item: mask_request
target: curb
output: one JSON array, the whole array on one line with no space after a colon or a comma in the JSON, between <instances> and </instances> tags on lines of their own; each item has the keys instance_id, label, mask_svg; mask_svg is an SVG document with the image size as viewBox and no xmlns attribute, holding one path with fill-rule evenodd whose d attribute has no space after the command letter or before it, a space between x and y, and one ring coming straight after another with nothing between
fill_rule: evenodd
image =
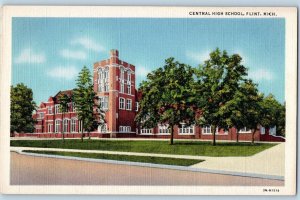
<instances>
[{"instance_id":1,"label":"curb","mask_svg":"<svg viewBox=\"0 0 300 200\"><path fill-rule=\"evenodd\" d=\"M83 161L99 163L114 164L123 165L127 165L145 167L167 169L185 171L197 172L208 173L226 175L236 176L247 177L256 178L267 179L284 181L284 176L270 175L251 173L245 173L228 171L220 170L215 170L199 168L195 168L182 166L168 165L160 164L144 163L140 162L120 161L113 160L99 159L85 158L68 156L50 155L44 154L30 153L24 152L21 150L10 150L19 154L24 155L39 157L53 158L62 159L72 160Z\"/></svg>"}]
</instances>

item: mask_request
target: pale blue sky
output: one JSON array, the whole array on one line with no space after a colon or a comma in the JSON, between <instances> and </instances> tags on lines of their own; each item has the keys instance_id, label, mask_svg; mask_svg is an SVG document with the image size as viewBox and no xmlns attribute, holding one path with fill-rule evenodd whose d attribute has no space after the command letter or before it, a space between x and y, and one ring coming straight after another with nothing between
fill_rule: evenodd
<instances>
[{"instance_id":1,"label":"pale blue sky","mask_svg":"<svg viewBox=\"0 0 300 200\"><path fill-rule=\"evenodd\" d=\"M12 65L13 75L12 79L14 85L22 81L33 90L35 100L38 104L42 101L47 101L48 97L55 94L60 90L71 89L75 87L75 80L80 69L85 65L92 69L93 63L100 60L108 58L110 49L118 49L120 53L120 58L136 66L137 84L145 78L146 73L163 65L165 59L171 56L182 62L196 66L208 58L208 54L217 47L223 50L227 50L229 54L238 53L243 57L245 66L249 68L249 74L259 86L260 91L266 94L273 93L280 102L284 102L284 67L285 24L284 19L172 19L126 18L122 19L112 18L99 19L95 18L13 18L13 60Z\"/></svg>"}]
</instances>

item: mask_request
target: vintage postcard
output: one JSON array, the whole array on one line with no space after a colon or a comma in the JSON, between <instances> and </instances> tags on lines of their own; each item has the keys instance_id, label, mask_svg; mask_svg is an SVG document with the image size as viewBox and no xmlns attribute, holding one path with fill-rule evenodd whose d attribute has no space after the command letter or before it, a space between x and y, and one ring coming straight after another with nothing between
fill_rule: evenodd
<instances>
[{"instance_id":1,"label":"vintage postcard","mask_svg":"<svg viewBox=\"0 0 300 200\"><path fill-rule=\"evenodd\" d=\"M297 25L297 9L292 7L148 7L4 6L2 10L1 99L1 192L8 194L125 194L170 195L294 195L296 191L296 145Z\"/></svg>"}]
</instances>

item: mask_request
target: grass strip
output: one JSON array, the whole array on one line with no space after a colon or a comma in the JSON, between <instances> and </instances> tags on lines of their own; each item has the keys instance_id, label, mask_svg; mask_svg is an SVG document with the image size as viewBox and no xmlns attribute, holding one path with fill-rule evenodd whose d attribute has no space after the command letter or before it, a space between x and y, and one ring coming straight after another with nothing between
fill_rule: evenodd
<instances>
[{"instance_id":1,"label":"grass strip","mask_svg":"<svg viewBox=\"0 0 300 200\"><path fill-rule=\"evenodd\" d=\"M217 142L217 146L212 146L211 142L197 141L176 141L174 145L169 145L167 141L157 141L141 140L137 141L131 140L92 140L85 139L82 143L80 139L66 139L64 143L62 140L13 140L10 142L11 146L30 147L71 149L94 150L119 151L124 152L156 153L161 154L186 155L207 156L216 157L239 156L251 156L276 145L277 144L271 143L257 143L253 144L245 142Z\"/></svg>"},{"instance_id":2,"label":"grass strip","mask_svg":"<svg viewBox=\"0 0 300 200\"><path fill-rule=\"evenodd\" d=\"M188 166L196 164L205 160L188 159L160 157L144 156L123 155L112 154L94 153L87 153L73 152L53 151L48 151L28 150L23 150L23 152L31 153L44 154L51 155L68 156L75 157L88 158L97 159L114 160L121 161L140 162L145 163L160 164L169 165L184 166Z\"/></svg>"}]
</instances>

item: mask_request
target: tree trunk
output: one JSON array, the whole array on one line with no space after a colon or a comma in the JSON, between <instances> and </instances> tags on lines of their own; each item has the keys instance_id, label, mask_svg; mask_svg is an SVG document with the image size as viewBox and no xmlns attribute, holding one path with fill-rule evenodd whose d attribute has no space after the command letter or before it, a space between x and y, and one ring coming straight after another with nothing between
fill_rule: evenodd
<instances>
[{"instance_id":1,"label":"tree trunk","mask_svg":"<svg viewBox=\"0 0 300 200\"><path fill-rule=\"evenodd\" d=\"M89 141L91 139L90 132L88 130L88 135Z\"/></svg>"},{"instance_id":2,"label":"tree trunk","mask_svg":"<svg viewBox=\"0 0 300 200\"><path fill-rule=\"evenodd\" d=\"M237 135L236 141L238 144L239 140L239 132L240 130L238 128L236 133Z\"/></svg>"},{"instance_id":3,"label":"tree trunk","mask_svg":"<svg viewBox=\"0 0 300 200\"><path fill-rule=\"evenodd\" d=\"M255 128L252 132L252 144L254 144L254 136L256 132L256 130Z\"/></svg>"},{"instance_id":4,"label":"tree trunk","mask_svg":"<svg viewBox=\"0 0 300 200\"><path fill-rule=\"evenodd\" d=\"M173 133L174 135L173 125L171 125L171 132L170 143L168 144L173 145Z\"/></svg>"},{"instance_id":5,"label":"tree trunk","mask_svg":"<svg viewBox=\"0 0 300 200\"><path fill-rule=\"evenodd\" d=\"M64 134L64 112L62 115L62 134L63 144L65 142L64 139L65 139Z\"/></svg>"},{"instance_id":6,"label":"tree trunk","mask_svg":"<svg viewBox=\"0 0 300 200\"><path fill-rule=\"evenodd\" d=\"M81 138L81 142L83 142L83 135L84 127L83 129L84 122L83 121L85 120L82 120L82 125Z\"/></svg>"},{"instance_id":7,"label":"tree trunk","mask_svg":"<svg viewBox=\"0 0 300 200\"><path fill-rule=\"evenodd\" d=\"M216 127L214 126L212 126L213 130L213 146L216 146Z\"/></svg>"}]
</instances>

